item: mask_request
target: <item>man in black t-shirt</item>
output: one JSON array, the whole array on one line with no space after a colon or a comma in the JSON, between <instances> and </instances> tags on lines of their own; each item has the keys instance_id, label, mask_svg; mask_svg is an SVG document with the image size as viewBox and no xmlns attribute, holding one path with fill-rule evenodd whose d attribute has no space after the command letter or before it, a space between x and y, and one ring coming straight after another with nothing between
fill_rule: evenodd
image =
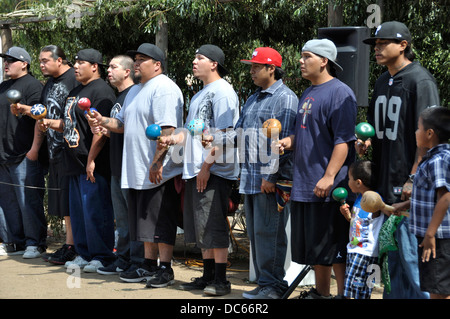
<instances>
[{"instance_id":1,"label":"man in black t-shirt","mask_svg":"<svg viewBox=\"0 0 450 319\"><path fill-rule=\"evenodd\" d=\"M46 250L47 225L43 207L44 189L44 170L40 162L39 146L36 142L34 131L35 125L35 120L16 112L11 103L7 98L7 91L12 90L18 90L22 96L19 102L32 105L39 102L42 89L42 84L29 73L29 68L31 61L31 57L22 47L11 47L6 53L0 55L4 60L5 72L10 79L0 83L0 233L6 252L10 254L23 254L23 258L37 258Z\"/></svg>"},{"instance_id":2,"label":"man in black t-shirt","mask_svg":"<svg viewBox=\"0 0 450 319\"><path fill-rule=\"evenodd\" d=\"M49 162L48 191L48 214L54 216L64 218L65 222L66 236L66 241L64 245L54 253L43 255L44 260L57 264L62 264L75 258L75 251L71 227L69 209L69 195L68 177L64 175L64 164L62 156L62 151L65 143L62 132L60 132L50 129L45 134L36 129L35 134L48 150ZM69 64L62 49L54 45L49 45L42 48L39 56L41 72L48 79L42 91L41 102L47 109L47 113L46 117L50 119L59 119L63 118L65 102L70 91L79 84L76 80L74 70ZM31 116L31 106L18 103L17 110L22 113Z\"/></svg>"},{"instance_id":3,"label":"man in black t-shirt","mask_svg":"<svg viewBox=\"0 0 450 319\"><path fill-rule=\"evenodd\" d=\"M102 56L96 49L85 49L78 52L75 58L75 76L80 85L76 87L70 92L66 101L64 113L64 120L57 120L45 119L40 125L41 131L50 128L62 131L66 142L63 155L66 172L69 177L69 209L75 246L78 256L72 261L65 263L66 267L83 267L84 272L96 272L98 268L105 266L114 261L115 257L113 253L114 243L114 220L109 183L110 179L109 142L108 138L101 134L93 135L83 110L78 107L78 101L82 98L89 98L92 108L96 108L102 115L109 116L114 102L116 98L113 89L101 78Z\"/></svg>"},{"instance_id":4,"label":"man in black t-shirt","mask_svg":"<svg viewBox=\"0 0 450 319\"><path fill-rule=\"evenodd\" d=\"M411 195L413 177L422 156L426 154L426 150L416 148L415 133L420 113L426 108L440 105L437 86L433 76L415 60L414 54L411 47L412 36L405 24L396 21L384 22L376 29L375 36L362 41L374 46L375 56L378 64L386 66L388 70L377 79L368 111L367 121L374 126L376 135L361 150L357 147L358 152L363 153L370 144L373 148L372 157L378 171L378 186L376 190L387 204L395 206L398 202L409 199ZM384 298L391 298L411 299L428 298L428 294L420 290L417 251L417 239L408 231L409 218L405 217L399 224L394 234L399 250L388 252L388 261L391 286L391 293L384 293ZM395 190L402 190L401 194L397 194Z\"/></svg>"}]
</instances>

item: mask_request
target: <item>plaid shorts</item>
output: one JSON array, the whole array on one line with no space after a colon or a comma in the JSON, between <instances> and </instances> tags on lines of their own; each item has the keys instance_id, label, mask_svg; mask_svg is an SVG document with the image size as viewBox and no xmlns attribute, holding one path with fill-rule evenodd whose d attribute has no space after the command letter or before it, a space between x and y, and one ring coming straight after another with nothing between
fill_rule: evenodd
<instances>
[{"instance_id":1,"label":"plaid shorts","mask_svg":"<svg viewBox=\"0 0 450 319\"><path fill-rule=\"evenodd\" d=\"M348 253L347 256L344 292L344 296L348 298L361 299L370 299L371 294L373 287L374 281L368 282L369 278L373 273L373 271L368 272L368 267L373 264L377 264L378 260L378 257L372 257L364 255L357 253Z\"/></svg>"}]
</instances>

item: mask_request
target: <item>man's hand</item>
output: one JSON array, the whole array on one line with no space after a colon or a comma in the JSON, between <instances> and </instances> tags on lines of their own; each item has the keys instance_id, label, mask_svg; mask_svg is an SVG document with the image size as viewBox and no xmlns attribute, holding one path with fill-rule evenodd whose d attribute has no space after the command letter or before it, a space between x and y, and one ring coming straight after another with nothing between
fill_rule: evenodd
<instances>
[{"instance_id":1,"label":"man's hand","mask_svg":"<svg viewBox=\"0 0 450 319\"><path fill-rule=\"evenodd\" d=\"M266 194L270 193L274 193L276 189L275 184L276 183L272 183L264 179L262 179L261 190L262 193L266 193Z\"/></svg>"}]
</instances>

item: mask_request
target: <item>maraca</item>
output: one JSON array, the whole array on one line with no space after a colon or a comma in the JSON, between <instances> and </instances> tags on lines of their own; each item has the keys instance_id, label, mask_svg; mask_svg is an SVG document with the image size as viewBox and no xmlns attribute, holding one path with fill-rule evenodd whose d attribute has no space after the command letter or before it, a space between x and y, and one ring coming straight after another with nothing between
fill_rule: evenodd
<instances>
[{"instance_id":1,"label":"maraca","mask_svg":"<svg viewBox=\"0 0 450 319\"><path fill-rule=\"evenodd\" d=\"M341 205L344 205L348 196L348 192L345 188L341 187L337 187L332 193L332 195L333 199L341 203Z\"/></svg>"},{"instance_id":2,"label":"maraca","mask_svg":"<svg viewBox=\"0 0 450 319\"><path fill-rule=\"evenodd\" d=\"M366 122L362 122L357 125L355 129L355 134L358 139L364 142L375 135L375 131L373 127L373 126ZM362 144L362 143L358 141L358 144Z\"/></svg>"},{"instance_id":3,"label":"maraca","mask_svg":"<svg viewBox=\"0 0 450 319\"><path fill-rule=\"evenodd\" d=\"M22 115L18 113L16 109L16 104L22 99L22 95L20 91L13 89L7 91L6 96L8 100L12 105L13 103L13 111L12 111L15 116L20 116Z\"/></svg>"},{"instance_id":4,"label":"maraca","mask_svg":"<svg viewBox=\"0 0 450 319\"><path fill-rule=\"evenodd\" d=\"M78 100L78 107L89 114L90 117L93 117L93 115L90 108L91 104L91 102L88 98L84 97Z\"/></svg>"},{"instance_id":5,"label":"maraca","mask_svg":"<svg viewBox=\"0 0 450 319\"><path fill-rule=\"evenodd\" d=\"M199 119L193 119L188 123L187 128L188 130L191 134L193 136L202 134L205 129L205 123L203 120Z\"/></svg>"},{"instance_id":6,"label":"maraca","mask_svg":"<svg viewBox=\"0 0 450 319\"><path fill-rule=\"evenodd\" d=\"M152 124L147 127L145 132L146 136L149 140L160 140L161 132L161 128L159 125L155 124Z\"/></svg>"},{"instance_id":7,"label":"maraca","mask_svg":"<svg viewBox=\"0 0 450 319\"><path fill-rule=\"evenodd\" d=\"M281 132L282 126L280 121L276 119L272 118L267 120L263 123L263 132L265 136L271 139L277 143L278 143L278 137ZM280 156L284 154L284 152L280 152Z\"/></svg>"},{"instance_id":8,"label":"maraca","mask_svg":"<svg viewBox=\"0 0 450 319\"><path fill-rule=\"evenodd\" d=\"M373 191L366 191L363 195L360 203L361 207L364 211L372 213L380 210L384 210L392 212L396 209L395 208L391 206L384 203L380 195L377 193ZM410 215L406 212L401 212L401 215L408 216Z\"/></svg>"},{"instance_id":9,"label":"maraca","mask_svg":"<svg viewBox=\"0 0 450 319\"><path fill-rule=\"evenodd\" d=\"M35 104L31 107L30 112L32 118L41 122L43 121L47 114L47 109L44 105L40 104Z\"/></svg>"}]
</instances>

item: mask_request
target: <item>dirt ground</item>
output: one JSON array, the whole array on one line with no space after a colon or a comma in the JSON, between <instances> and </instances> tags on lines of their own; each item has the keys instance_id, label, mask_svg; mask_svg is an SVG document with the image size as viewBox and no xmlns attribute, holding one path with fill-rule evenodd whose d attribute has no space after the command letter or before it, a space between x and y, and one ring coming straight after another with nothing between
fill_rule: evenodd
<instances>
[{"instance_id":1,"label":"dirt ground","mask_svg":"<svg viewBox=\"0 0 450 319\"><path fill-rule=\"evenodd\" d=\"M227 272L229 280L232 285L232 293L222 297L216 297L206 296L201 292L184 291L177 289L181 283L190 282L192 278L201 276L201 268L198 263L202 258L197 248L185 245L183 235L178 235L177 242L174 251L173 265L176 283L172 286L165 288L146 288L145 283L127 283L120 280L116 274L107 276L95 273L87 273L79 272L67 273L65 267L51 264L44 261L40 258L32 259L24 259L20 256L0 256L0 299L143 299L242 299L242 292L256 288L255 284L249 282L249 265L248 240L242 232L235 232L235 250L230 255L230 265ZM52 252L61 246L63 240L49 237L48 241L49 247L48 251ZM302 290L309 290L310 287L303 286L298 288L291 294L290 299L297 298ZM381 299L381 289L375 289L372 299ZM331 293L336 295L336 286L333 280Z\"/></svg>"}]
</instances>

